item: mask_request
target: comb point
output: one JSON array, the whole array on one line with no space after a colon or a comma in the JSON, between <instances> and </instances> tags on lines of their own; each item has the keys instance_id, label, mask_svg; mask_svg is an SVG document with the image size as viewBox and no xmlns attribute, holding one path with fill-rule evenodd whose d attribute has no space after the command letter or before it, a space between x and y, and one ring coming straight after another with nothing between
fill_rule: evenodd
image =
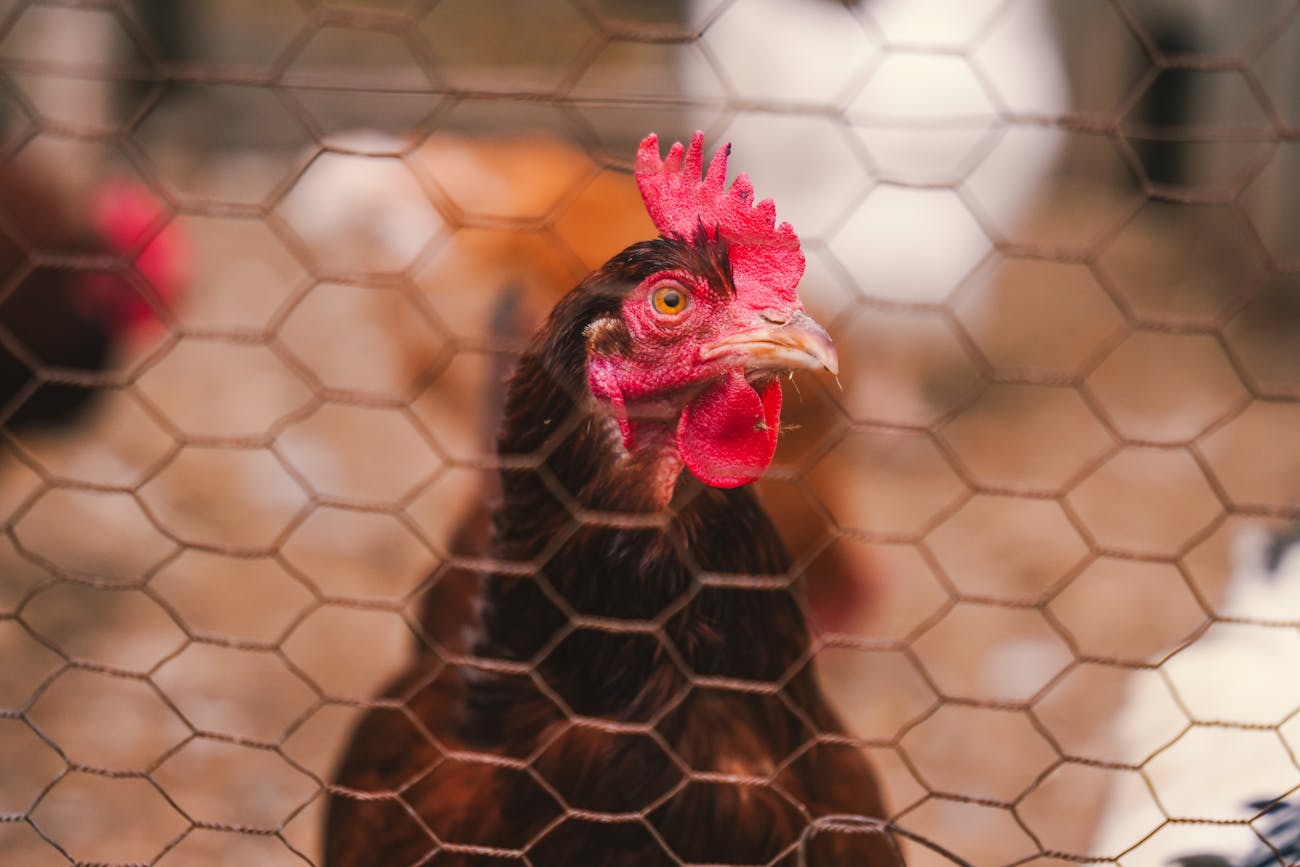
<instances>
[{"instance_id":1,"label":"comb point","mask_svg":"<svg viewBox=\"0 0 1300 867\"><path fill-rule=\"evenodd\" d=\"M737 175L730 188L730 196L735 199L747 205L752 205L753 195L753 186L747 174L743 172Z\"/></svg>"},{"instance_id":2,"label":"comb point","mask_svg":"<svg viewBox=\"0 0 1300 867\"><path fill-rule=\"evenodd\" d=\"M724 143L715 152L707 170L704 182L705 187L716 195L721 195L724 190L728 159L731 148L730 143Z\"/></svg>"},{"instance_id":3,"label":"comb point","mask_svg":"<svg viewBox=\"0 0 1300 867\"><path fill-rule=\"evenodd\" d=\"M701 176L703 169L703 131L696 131L692 137L685 159L682 171L685 179L691 182L697 181Z\"/></svg>"},{"instance_id":4,"label":"comb point","mask_svg":"<svg viewBox=\"0 0 1300 867\"><path fill-rule=\"evenodd\" d=\"M640 175L658 172L662 165L660 158L657 134L652 132L643 139L640 145L635 159L634 168L636 174Z\"/></svg>"},{"instance_id":5,"label":"comb point","mask_svg":"<svg viewBox=\"0 0 1300 867\"><path fill-rule=\"evenodd\" d=\"M666 174L676 174L680 172L682 167L684 152L684 148L681 142L674 142L662 164L662 171Z\"/></svg>"}]
</instances>

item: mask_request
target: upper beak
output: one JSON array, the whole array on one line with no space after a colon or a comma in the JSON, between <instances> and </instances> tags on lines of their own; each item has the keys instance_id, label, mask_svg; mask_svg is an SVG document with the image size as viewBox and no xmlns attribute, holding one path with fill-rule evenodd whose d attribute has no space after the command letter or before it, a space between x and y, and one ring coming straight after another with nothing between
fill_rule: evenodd
<instances>
[{"instance_id":1,"label":"upper beak","mask_svg":"<svg viewBox=\"0 0 1300 867\"><path fill-rule=\"evenodd\" d=\"M706 346L701 353L702 359L709 360L727 355L743 355L748 369L825 369L834 374L838 374L838 358L831 339L823 327L801 310L785 318L766 310L753 327L739 331Z\"/></svg>"}]
</instances>

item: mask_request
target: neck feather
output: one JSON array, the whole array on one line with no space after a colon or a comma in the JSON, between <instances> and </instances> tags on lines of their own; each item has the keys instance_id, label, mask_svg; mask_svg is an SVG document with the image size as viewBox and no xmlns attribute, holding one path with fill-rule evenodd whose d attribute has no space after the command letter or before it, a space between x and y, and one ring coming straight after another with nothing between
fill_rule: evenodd
<instances>
[{"instance_id":1,"label":"neck feather","mask_svg":"<svg viewBox=\"0 0 1300 867\"><path fill-rule=\"evenodd\" d=\"M501 559L525 565L526 575L497 575L489 580L483 614L485 634L480 653L521 661L538 659L540 672L579 713L620 717L637 716L637 707L661 707L690 674L771 681L778 679L803 656L808 640L801 611L787 582L790 561L771 524L749 488L722 490L704 486L682 470L669 429L646 432L645 446L629 456L610 421L537 354L524 357L511 385L501 441L503 502L494 519L494 554ZM738 575L750 580L745 587L714 586ZM753 590L753 576L769 578L770 589ZM701 574L714 576L706 585L697 580Z\"/></svg>"}]
</instances>

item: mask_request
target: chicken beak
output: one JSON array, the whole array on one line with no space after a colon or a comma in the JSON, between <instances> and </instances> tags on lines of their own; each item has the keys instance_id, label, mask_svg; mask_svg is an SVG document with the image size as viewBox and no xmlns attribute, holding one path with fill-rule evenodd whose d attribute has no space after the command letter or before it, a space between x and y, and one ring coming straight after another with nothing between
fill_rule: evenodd
<instances>
[{"instance_id":1,"label":"chicken beak","mask_svg":"<svg viewBox=\"0 0 1300 867\"><path fill-rule=\"evenodd\" d=\"M701 355L705 361L729 356L742 356L747 370L792 370L799 369L816 370L824 368L833 375L838 373L838 359L832 340L824 328L804 312L800 311L787 315L765 310L754 326L731 334L703 348Z\"/></svg>"}]
</instances>

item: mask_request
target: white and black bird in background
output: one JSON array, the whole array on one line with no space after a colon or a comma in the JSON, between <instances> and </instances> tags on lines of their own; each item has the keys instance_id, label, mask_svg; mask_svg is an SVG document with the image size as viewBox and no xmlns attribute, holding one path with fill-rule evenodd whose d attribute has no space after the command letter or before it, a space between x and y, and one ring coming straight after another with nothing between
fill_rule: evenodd
<instances>
[{"instance_id":1,"label":"white and black bird in background","mask_svg":"<svg viewBox=\"0 0 1300 867\"><path fill-rule=\"evenodd\" d=\"M1276 536L1254 528L1237 539L1232 577L1216 610L1216 620L1200 637L1162 662L1160 677L1134 677L1113 734L1120 745L1144 743L1143 734L1167 723L1172 709L1191 718L1176 738L1140 763L1146 785L1115 788L1094 838L1094 855L1115 858L1125 867L1270 867L1300 864L1300 740L1300 525Z\"/></svg>"}]
</instances>

